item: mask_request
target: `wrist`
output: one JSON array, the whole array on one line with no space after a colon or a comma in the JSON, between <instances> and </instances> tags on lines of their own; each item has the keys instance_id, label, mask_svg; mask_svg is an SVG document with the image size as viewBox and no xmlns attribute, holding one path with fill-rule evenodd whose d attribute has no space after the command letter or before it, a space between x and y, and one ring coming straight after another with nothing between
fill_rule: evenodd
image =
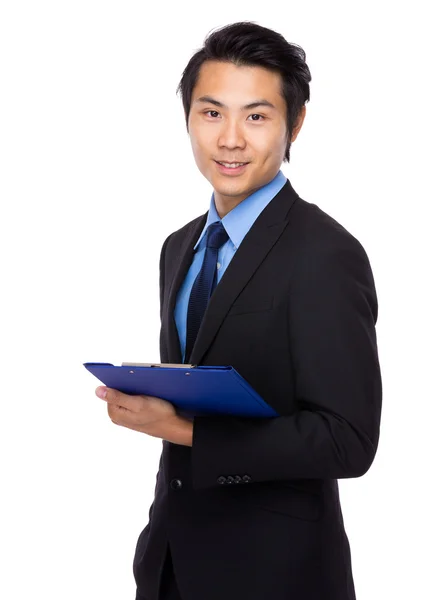
<instances>
[{"instance_id":1,"label":"wrist","mask_svg":"<svg viewBox=\"0 0 446 600\"><path fill-rule=\"evenodd\" d=\"M168 423L163 435L158 436L165 440L179 445L192 446L193 434L193 420L176 415Z\"/></svg>"}]
</instances>

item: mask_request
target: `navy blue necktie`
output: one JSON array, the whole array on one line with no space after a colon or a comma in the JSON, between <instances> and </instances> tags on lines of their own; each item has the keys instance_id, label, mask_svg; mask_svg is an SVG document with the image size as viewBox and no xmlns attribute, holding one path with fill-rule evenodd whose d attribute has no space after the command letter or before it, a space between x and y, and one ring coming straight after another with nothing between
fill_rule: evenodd
<instances>
[{"instance_id":1,"label":"navy blue necktie","mask_svg":"<svg viewBox=\"0 0 446 600\"><path fill-rule=\"evenodd\" d=\"M206 249L202 266L196 278L192 287L188 305L185 362L188 362L193 347L208 303L215 286L217 259L219 249L229 238L229 237L221 221L209 225L207 233Z\"/></svg>"}]
</instances>

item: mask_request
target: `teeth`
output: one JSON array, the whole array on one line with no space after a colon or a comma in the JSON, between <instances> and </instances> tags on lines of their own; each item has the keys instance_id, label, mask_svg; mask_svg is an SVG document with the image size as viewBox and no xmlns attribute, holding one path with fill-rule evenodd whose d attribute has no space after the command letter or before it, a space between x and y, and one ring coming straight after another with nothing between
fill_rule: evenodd
<instances>
[{"instance_id":1,"label":"teeth","mask_svg":"<svg viewBox=\"0 0 446 600\"><path fill-rule=\"evenodd\" d=\"M234 163L236 164L224 163L220 162L219 164L221 164L226 167L229 168L235 168L239 166L246 164L244 163Z\"/></svg>"}]
</instances>

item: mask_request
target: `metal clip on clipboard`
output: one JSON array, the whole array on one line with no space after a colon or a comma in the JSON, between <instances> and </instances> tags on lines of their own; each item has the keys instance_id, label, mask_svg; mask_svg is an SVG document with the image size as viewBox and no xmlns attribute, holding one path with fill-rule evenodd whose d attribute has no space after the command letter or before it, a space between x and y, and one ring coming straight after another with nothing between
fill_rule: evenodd
<instances>
[{"instance_id":1,"label":"metal clip on clipboard","mask_svg":"<svg viewBox=\"0 0 446 600\"><path fill-rule=\"evenodd\" d=\"M181 363L182 364L166 363L143 363L127 362L123 362L121 366L136 367L155 367L178 368L184 368L189 369L194 368L198 365L189 364L185 364Z\"/></svg>"}]
</instances>

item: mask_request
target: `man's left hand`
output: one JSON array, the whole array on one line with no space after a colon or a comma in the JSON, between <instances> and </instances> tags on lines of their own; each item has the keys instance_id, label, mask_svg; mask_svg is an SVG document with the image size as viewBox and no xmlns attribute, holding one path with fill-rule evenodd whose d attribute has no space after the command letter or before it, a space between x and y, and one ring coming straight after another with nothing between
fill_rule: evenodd
<instances>
[{"instance_id":1,"label":"man's left hand","mask_svg":"<svg viewBox=\"0 0 446 600\"><path fill-rule=\"evenodd\" d=\"M108 405L108 414L113 423L159 438L179 444L192 446L193 422L178 415L174 406L169 402L158 397L137 395L138 396L128 395L111 388L101 386L96 389L96 395L106 401Z\"/></svg>"}]
</instances>

